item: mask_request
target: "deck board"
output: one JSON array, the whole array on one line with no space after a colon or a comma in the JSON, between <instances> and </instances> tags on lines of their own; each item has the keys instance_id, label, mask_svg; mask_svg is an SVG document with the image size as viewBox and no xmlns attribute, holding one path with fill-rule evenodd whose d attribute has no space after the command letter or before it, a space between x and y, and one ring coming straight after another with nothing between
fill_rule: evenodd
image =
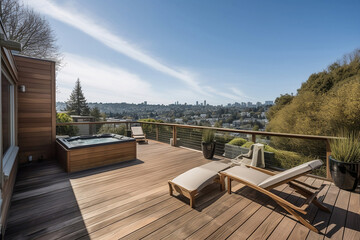
<instances>
[{"instance_id":1,"label":"deck board","mask_svg":"<svg viewBox=\"0 0 360 240\"><path fill-rule=\"evenodd\" d=\"M316 225L323 234L317 234L310 231L288 214L272 200L266 196L240 184L234 183L232 195L220 191L216 183L205 188L196 202L196 208L192 209L188 206L189 200L181 196L169 197L167 181L187 170L211 161L203 158L200 152L182 148L172 147L167 144L149 140L149 144L138 145L138 155L137 160L75 173L67 174L54 162L34 163L20 168L14 190L5 239L163 239L242 239L246 238L255 239L325 239L359 239L360 233L359 191L350 193L339 189L329 182L304 176L303 181L314 186L327 185L319 195L324 195L324 202L333 212L325 213L312 206L305 218ZM273 191L293 203L300 204L305 200L285 184L274 189ZM219 161L223 157L216 156Z\"/></svg>"}]
</instances>

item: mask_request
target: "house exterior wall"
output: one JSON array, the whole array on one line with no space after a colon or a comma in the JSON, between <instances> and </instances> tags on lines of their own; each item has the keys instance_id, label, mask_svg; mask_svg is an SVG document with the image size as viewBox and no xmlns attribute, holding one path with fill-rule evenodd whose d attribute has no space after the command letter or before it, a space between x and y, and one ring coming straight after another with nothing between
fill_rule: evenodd
<instances>
[{"instance_id":1,"label":"house exterior wall","mask_svg":"<svg viewBox=\"0 0 360 240\"><path fill-rule=\"evenodd\" d=\"M18 135L19 157L19 164L27 162L31 155L33 161L44 159L54 159L55 148L56 128L55 97L55 63L51 61L47 61L20 56L14 56L16 65L18 70L18 85L25 85L25 92L18 92Z\"/></svg>"},{"instance_id":2,"label":"house exterior wall","mask_svg":"<svg viewBox=\"0 0 360 240\"><path fill-rule=\"evenodd\" d=\"M3 237L5 231L8 213L10 206L13 188L15 183L18 166L17 147L18 142L17 135L17 92L18 81L17 70L14 61L13 57L10 51L0 46L1 56L1 73L2 71L1 79L6 73L6 80L11 81L13 86L13 91L12 89L14 99L10 102L13 113L13 118L11 118L11 123L14 127L13 139L11 144L14 151L10 151L15 154L12 154L7 160L2 153L3 149L2 148L3 141L1 133L0 136L0 165L1 169L0 174L1 189L0 208L1 208L0 215L0 222L1 236ZM2 98L0 95L0 105L1 117L3 113L2 108ZM4 33L3 29L0 23L0 33ZM0 131L2 131L2 122L0 125Z\"/></svg>"}]
</instances>

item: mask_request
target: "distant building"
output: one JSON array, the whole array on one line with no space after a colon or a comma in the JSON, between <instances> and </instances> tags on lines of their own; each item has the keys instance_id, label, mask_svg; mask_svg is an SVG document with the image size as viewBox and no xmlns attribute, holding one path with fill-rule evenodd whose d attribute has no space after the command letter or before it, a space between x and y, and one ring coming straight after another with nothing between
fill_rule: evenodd
<instances>
[{"instance_id":1,"label":"distant building","mask_svg":"<svg viewBox=\"0 0 360 240\"><path fill-rule=\"evenodd\" d=\"M175 122L178 123L183 123L183 119L179 118L175 118Z\"/></svg>"},{"instance_id":2,"label":"distant building","mask_svg":"<svg viewBox=\"0 0 360 240\"><path fill-rule=\"evenodd\" d=\"M256 105L258 107L262 106L262 103L261 102L257 102Z\"/></svg>"},{"instance_id":3,"label":"distant building","mask_svg":"<svg viewBox=\"0 0 360 240\"><path fill-rule=\"evenodd\" d=\"M232 123L234 127L239 127L241 125L241 121L239 120L234 120Z\"/></svg>"},{"instance_id":4,"label":"distant building","mask_svg":"<svg viewBox=\"0 0 360 240\"><path fill-rule=\"evenodd\" d=\"M242 112L239 114L243 117L250 117L250 113L248 112Z\"/></svg>"},{"instance_id":5,"label":"distant building","mask_svg":"<svg viewBox=\"0 0 360 240\"><path fill-rule=\"evenodd\" d=\"M199 105L197 100L196 102L196 106L198 106Z\"/></svg>"},{"instance_id":6,"label":"distant building","mask_svg":"<svg viewBox=\"0 0 360 240\"><path fill-rule=\"evenodd\" d=\"M200 114L201 119L202 118L206 118L206 114Z\"/></svg>"},{"instance_id":7,"label":"distant building","mask_svg":"<svg viewBox=\"0 0 360 240\"><path fill-rule=\"evenodd\" d=\"M222 126L224 128L229 128L230 127L230 123L223 123Z\"/></svg>"},{"instance_id":8,"label":"distant building","mask_svg":"<svg viewBox=\"0 0 360 240\"><path fill-rule=\"evenodd\" d=\"M247 107L252 107L252 102L248 102L247 105Z\"/></svg>"},{"instance_id":9,"label":"distant building","mask_svg":"<svg viewBox=\"0 0 360 240\"><path fill-rule=\"evenodd\" d=\"M204 100L204 106L206 106L206 100Z\"/></svg>"},{"instance_id":10,"label":"distant building","mask_svg":"<svg viewBox=\"0 0 360 240\"><path fill-rule=\"evenodd\" d=\"M274 102L272 101L265 101L265 105L274 105Z\"/></svg>"}]
</instances>

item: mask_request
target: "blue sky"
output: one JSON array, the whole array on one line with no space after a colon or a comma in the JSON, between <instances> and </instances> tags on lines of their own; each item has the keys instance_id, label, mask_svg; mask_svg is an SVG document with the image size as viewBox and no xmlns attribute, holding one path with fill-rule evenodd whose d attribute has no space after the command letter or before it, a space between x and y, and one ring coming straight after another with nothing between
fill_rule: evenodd
<instances>
[{"instance_id":1,"label":"blue sky","mask_svg":"<svg viewBox=\"0 0 360 240\"><path fill-rule=\"evenodd\" d=\"M167 104L175 102L194 104L197 100L201 102L206 99L209 104L223 104L240 102L273 100L281 94L294 93L312 73L321 71L333 62L360 46L360 1L240 1L188 0L109 0L105 1L85 0L60 1L40 0L23 0L48 19L58 39L58 43L64 55L64 66L57 76L58 91L57 101L66 101L78 76L81 81L86 98L91 102L128 102L139 103L145 101L155 104Z\"/></svg>"}]
</instances>

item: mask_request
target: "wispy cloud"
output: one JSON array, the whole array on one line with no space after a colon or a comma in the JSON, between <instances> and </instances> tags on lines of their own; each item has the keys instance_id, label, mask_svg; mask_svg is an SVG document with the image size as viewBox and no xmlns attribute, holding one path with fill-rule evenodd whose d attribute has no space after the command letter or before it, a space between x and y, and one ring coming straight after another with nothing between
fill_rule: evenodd
<instances>
[{"instance_id":1,"label":"wispy cloud","mask_svg":"<svg viewBox=\"0 0 360 240\"><path fill-rule=\"evenodd\" d=\"M230 87L229 89L237 96L237 99L243 99L243 101L248 100L255 100L255 99L248 96L243 93L244 92L239 89L234 87Z\"/></svg>"},{"instance_id":2,"label":"wispy cloud","mask_svg":"<svg viewBox=\"0 0 360 240\"><path fill-rule=\"evenodd\" d=\"M143 80L138 76L116 66L107 65L95 60L68 53L64 53L64 58L67 63L59 73L57 77L57 83L59 92L57 95L57 101L66 101L68 98L77 78L81 80L87 80L81 82L86 98L90 101L105 102L120 102L124 101L137 103L145 100L153 103L161 101L159 94L155 93L151 86L148 82Z\"/></svg>"},{"instance_id":3,"label":"wispy cloud","mask_svg":"<svg viewBox=\"0 0 360 240\"><path fill-rule=\"evenodd\" d=\"M173 67L170 67L134 46L119 36L114 34L110 30L96 22L91 18L80 13L73 8L65 8L58 5L51 1L45 0L27 0L26 2L40 12L80 30L88 35L114 50L146 65L156 70L166 74L182 81L192 88L191 89L203 94L206 94L201 88L198 83L191 74Z\"/></svg>"},{"instance_id":4,"label":"wispy cloud","mask_svg":"<svg viewBox=\"0 0 360 240\"><path fill-rule=\"evenodd\" d=\"M137 61L142 63L151 68L183 82L188 88L188 95L191 95L190 99L197 98L210 98L217 102L223 102L223 98L230 99L236 101L242 100L243 96L232 89L228 89L225 91L221 91L221 87L215 87L203 84L200 85L196 74L185 70L182 68L172 66L161 61L142 50L133 44L130 43L120 36L113 33L110 29L96 21L93 16L88 16L78 11L74 5L69 5L70 1L66 6L61 6L54 2L49 0L22 0L36 10L57 20L73 27L81 31L100 42L106 46L119 53L127 56ZM66 69L74 68L74 73L78 72L81 65L73 66ZM74 77L75 75L68 71L67 73L60 73L64 76L66 75ZM65 92L69 92L69 89L59 87L59 90ZM74 55L66 60L69 67L72 63L68 62L69 59L74 59ZM104 71L98 65L95 71ZM180 93L178 88L175 92ZM164 100L160 100L159 102L164 102ZM70 81L74 81L73 77ZM97 84L98 86L104 84ZM94 81L92 84L96 84Z\"/></svg>"}]
</instances>

